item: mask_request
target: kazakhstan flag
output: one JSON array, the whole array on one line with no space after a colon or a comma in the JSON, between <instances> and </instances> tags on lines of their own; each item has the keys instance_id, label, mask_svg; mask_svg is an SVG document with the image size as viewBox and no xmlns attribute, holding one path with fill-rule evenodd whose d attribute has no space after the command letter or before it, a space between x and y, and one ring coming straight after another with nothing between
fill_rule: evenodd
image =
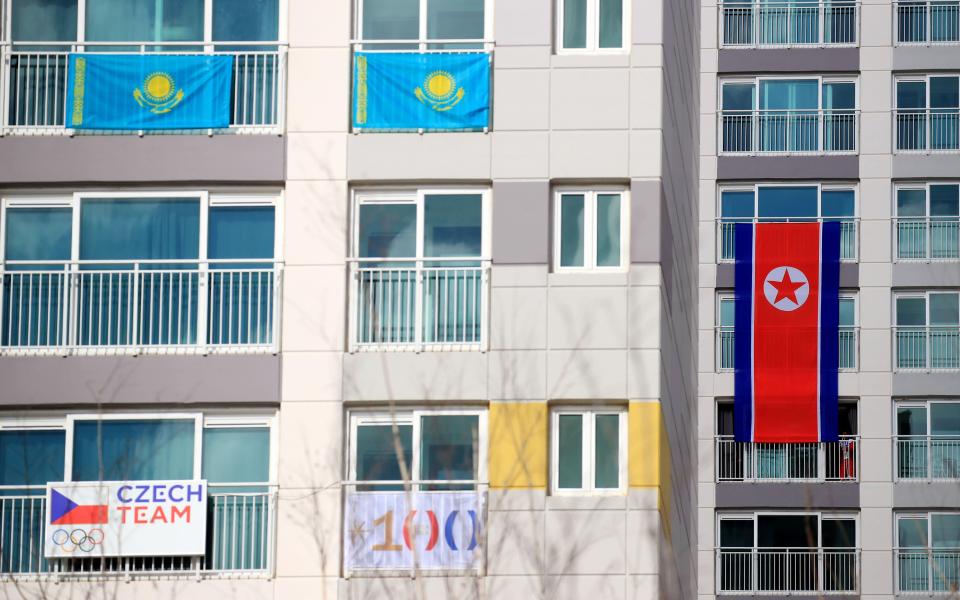
<instances>
[{"instance_id":1,"label":"kazakhstan flag","mask_svg":"<svg viewBox=\"0 0 960 600\"><path fill-rule=\"evenodd\" d=\"M138 130L193 129L225 128L229 126L233 57L229 55L170 55L158 54L138 55L86 54L69 55L66 127L78 129Z\"/></svg>"},{"instance_id":2,"label":"kazakhstan flag","mask_svg":"<svg viewBox=\"0 0 960 600\"><path fill-rule=\"evenodd\" d=\"M354 83L353 129L453 130L482 129L489 125L490 90L490 59L487 53L472 52L456 53L359 52L355 55Z\"/></svg>"}]
</instances>

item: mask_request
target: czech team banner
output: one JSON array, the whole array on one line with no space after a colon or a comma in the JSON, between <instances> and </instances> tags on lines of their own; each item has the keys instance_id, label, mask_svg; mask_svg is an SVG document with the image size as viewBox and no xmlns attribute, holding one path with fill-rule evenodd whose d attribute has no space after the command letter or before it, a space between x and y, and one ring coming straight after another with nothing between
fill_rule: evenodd
<instances>
[{"instance_id":1,"label":"czech team banner","mask_svg":"<svg viewBox=\"0 0 960 600\"><path fill-rule=\"evenodd\" d=\"M475 491L465 492L385 492L354 494L348 494L344 518L345 570L384 569L410 569L416 566L424 570L439 569L477 569L482 565L483 497Z\"/></svg>"},{"instance_id":2,"label":"czech team banner","mask_svg":"<svg viewBox=\"0 0 960 600\"><path fill-rule=\"evenodd\" d=\"M355 56L353 122L354 129L385 129L436 130L483 129L489 125L490 91L490 59L488 54L479 52L447 53L358 52Z\"/></svg>"},{"instance_id":3,"label":"czech team banner","mask_svg":"<svg viewBox=\"0 0 960 600\"><path fill-rule=\"evenodd\" d=\"M205 551L207 491L206 481L132 481L123 482L48 483L46 493L45 537L44 552L46 558L65 558L139 556L180 556L203 555Z\"/></svg>"},{"instance_id":4,"label":"czech team banner","mask_svg":"<svg viewBox=\"0 0 960 600\"><path fill-rule=\"evenodd\" d=\"M233 57L229 55L169 55L159 54L125 55L85 53L69 55L68 73L66 127L75 129L108 130L147 130L224 128L229 126Z\"/></svg>"},{"instance_id":5,"label":"czech team banner","mask_svg":"<svg viewBox=\"0 0 960 600\"><path fill-rule=\"evenodd\" d=\"M835 222L821 223L739 223L735 225L735 439L740 442L803 442L838 441L839 281L840 224Z\"/></svg>"}]
</instances>

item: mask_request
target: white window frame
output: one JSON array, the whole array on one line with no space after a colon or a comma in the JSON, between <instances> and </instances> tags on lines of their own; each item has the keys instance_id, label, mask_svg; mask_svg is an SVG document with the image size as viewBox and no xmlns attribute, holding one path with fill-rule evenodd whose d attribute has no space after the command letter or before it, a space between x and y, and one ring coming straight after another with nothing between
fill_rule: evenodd
<instances>
[{"instance_id":1,"label":"white window frame","mask_svg":"<svg viewBox=\"0 0 960 600\"><path fill-rule=\"evenodd\" d=\"M559 496L582 496L586 495L599 496L621 495L626 493L628 452L627 410L624 406L569 407L565 406L551 409L550 455L551 459L551 494ZM614 415L618 417L618 486L614 488L595 488L595 445L596 419L597 415ZM560 465L559 446L559 420L562 415L576 415L582 417L583 435L581 457L581 488L561 488L559 484L559 469Z\"/></svg>"},{"instance_id":2,"label":"white window frame","mask_svg":"<svg viewBox=\"0 0 960 600\"><path fill-rule=\"evenodd\" d=\"M808 516L815 517L817 521L817 545L810 550L819 549L823 547L822 525L824 520L853 520L855 524L855 530L856 538L852 547L855 550L859 550L861 541L861 527L858 513L837 511L810 511L765 510L750 512L719 512L716 517L715 534L716 548L721 549L720 540L720 525L722 521L751 521L753 525L753 549L758 549L758 517L795 516Z\"/></svg>"},{"instance_id":3,"label":"white window frame","mask_svg":"<svg viewBox=\"0 0 960 600\"><path fill-rule=\"evenodd\" d=\"M892 103L894 111L906 110L904 111L919 110L931 111L930 97L931 91L931 78L943 78L956 77L960 78L960 72L937 72L935 73L916 74L897 76L893 77L893 99ZM898 102L898 83L923 82L925 86L925 106L920 108L900 108ZM960 86L960 81L957 85Z\"/></svg>"},{"instance_id":4,"label":"white window frame","mask_svg":"<svg viewBox=\"0 0 960 600\"><path fill-rule=\"evenodd\" d=\"M419 482L421 455L421 416L478 416L478 444L475 457L477 490L486 486L487 478L488 446L488 411L484 409L458 408L415 408L394 411L374 410L355 410L350 412L348 419L346 470L348 482L360 485L378 485L357 481L357 426L371 426L408 425L412 427L411 438L411 462L408 466L411 482ZM411 490L419 492L425 485L418 483L411 483ZM395 485L404 485L404 481L398 481Z\"/></svg>"},{"instance_id":5,"label":"white window frame","mask_svg":"<svg viewBox=\"0 0 960 600\"><path fill-rule=\"evenodd\" d=\"M930 295L960 295L960 290L952 289L935 289L933 290L903 291L894 293L892 321L895 328L904 327L921 327L919 326L900 325L898 320L897 309L898 303L900 299L921 298L925 299L925 324L921 326L926 328L935 327L950 327L950 325L931 325L930 320ZM958 321L960 321L960 315L958 315Z\"/></svg>"},{"instance_id":6,"label":"white window frame","mask_svg":"<svg viewBox=\"0 0 960 600\"><path fill-rule=\"evenodd\" d=\"M355 19L353 30L358 49L365 50L377 50L379 45L371 42L388 42L392 45L411 44L417 44L420 50L427 50L427 44L437 40L431 40L427 34L428 21L427 17L429 0L419 0L418 15L419 24L418 31L418 37L414 39L379 40L374 38L366 39L363 29L363 13L365 0L353 0ZM484 32L483 39L474 41L485 44L492 43L494 1L490 0L484 0ZM369 48L364 48L363 42L371 43Z\"/></svg>"},{"instance_id":7,"label":"white window frame","mask_svg":"<svg viewBox=\"0 0 960 600\"><path fill-rule=\"evenodd\" d=\"M784 217L766 217L762 219L807 219L838 218L836 217L823 217L822 197L824 192L837 191L852 191L854 195L854 214L848 217L852 220L859 220L859 185L855 182L846 183L842 182L823 183L819 182L793 182L785 183L772 181L768 182L760 181L760 182L718 185L717 202L717 215L722 221L725 217L722 213L722 203L723 194L727 192L753 192L753 221L759 221L759 188L806 188L813 187L817 188L817 215L809 217L804 216ZM732 220L741 217L726 217Z\"/></svg>"},{"instance_id":8,"label":"white window frame","mask_svg":"<svg viewBox=\"0 0 960 600\"><path fill-rule=\"evenodd\" d=\"M930 209L931 187L940 186L960 185L960 180L928 181L904 182L899 182L894 184L894 191L892 201L892 213L896 219L901 218L899 211L899 191L923 191L925 195L924 209L925 213L922 217L901 217L905 219L931 218Z\"/></svg>"},{"instance_id":9,"label":"white window frame","mask_svg":"<svg viewBox=\"0 0 960 600\"><path fill-rule=\"evenodd\" d=\"M717 89L717 100L718 112L722 114L725 110L723 106L723 87L728 84L753 84L753 112L770 109L760 109L759 92L762 81L785 81L818 80L818 105L816 110L821 111L826 110L824 106L823 89L825 84L842 83L853 83L855 95L855 106L851 109L842 109L844 110L860 111L860 94L859 75L851 75L833 75L829 76L819 75L772 76L766 75L754 77L733 77L720 79Z\"/></svg>"},{"instance_id":10,"label":"white window frame","mask_svg":"<svg viewBox=\"0 0 960 600\"><path fill-rule=\"evenodd\" d=\"M630 245L630 191L623 186L589 186L587 187L559 187L554 190L553 211L553 254L554 272L560 273L573 272L626 272L629 267ZM597 245L596 216L597 212L597 196L606 194L620 194L620 263L615 266L596 266ZM562 199L563 195L584 195L584 266L561 266L562 234Z\"/></svg>"},{"instance_id":11,"label":"white window frame","mask_svg":"<svg viewBox=\"0 0 960 600\"><path fill-rule=\"evenodd\" d=\"M599 43L600 34L598 17L600 0L586 0L586 21L585 26L587 38L585 48L567 48L563 46L564 32L564 0L555 0L556 14L555 28L556 34L555 46L557 55L620 55L628 53L631 45L630 32L631 15L633 2L629 0L619 0L622 4L622 30L621 37L622 45L618 48L600 48Z\"/></svg>"},{"instance_id":12,"label":"white window frame","mask_svg":"<svg viewBox=\"0 0 960 600\"><path fill-rule=\"evenodd\" d=\"M476 257L462 257L478 261L491 261L491 195L489 187L477 186L454 186L452 187L424 187L401 189L356 188L351 191L353 212L351 219L351 230L350 257L359 260L360 236L360 207L364 205L380 205L389 204L412 205L416 206L416 237L415 256L409 257L410 261L426 260L438 258L424 255L425 197L436 195L481 195L481 255ZM368 260L387 257L370 257L363 260Z\"/></svg>"}]
</instances>

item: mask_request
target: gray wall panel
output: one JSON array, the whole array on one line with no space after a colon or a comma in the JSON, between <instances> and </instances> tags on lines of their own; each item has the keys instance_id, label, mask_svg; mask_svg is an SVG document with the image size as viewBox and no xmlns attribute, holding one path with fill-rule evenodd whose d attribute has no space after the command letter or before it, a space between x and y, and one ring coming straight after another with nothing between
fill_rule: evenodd
<instances>
[{"instance_id":1,"label":"gray wall panel","mask_svg":"<svg viewBox=\"0 0 960 600\"><path fill-rule=\"evenodd\" d=\"M224 135L153 135L142 137L131 135L105 136L47 137L0 137L0 180L5 184L128 183L181 182L230 182L234 183L267 182L284 182L286 138L273 135L254 136Z\"/></svg>"},{"instance_id":2,"label":"gray wall panel","mask_svg":"<svg viewBox=\"0 0 960 600\"><path fill-rule=\"evenodd\" d=\"M549 207L550 203L550 185L546 180L537 182L494 182L492 188L492 250L494 262L500 264L540 264L549 263L550 239L549 233L550 229Z\"/></svg>"},{"instance_id":3,"label":"gray wall panel","mask_svg":"<svg viewBox=\"0 0 960 600\"><path fill-rule=\"evenodd\" d=\"M893 178L932 178L936 177L949 178L956 178L960 170L960 155L954 154L893 154Z\"/></svg>"},{"instance_id":4,"label":"gray wall panel","mask_svg":"<svg viewBox=\"0 0 960 600\"><path fill-rule=\"evenodd\" d=\"M763 509L783 508L788 509L819 508L859 508L860 500L859 484L849 483L828 482L819 483L721 483L716 486L716 505L718 509L750 508Z\"/></svg>"},{"instance_id":5,"label":"gray wall panel","mask_svg":"<svg viewBox=\"0 0 960 600\"><path fill-rule=\"evenodd\" d=\"M256 404L278 403L280 399L280 357L270 355L235 356L79 357L0 357L0 406L33 407L58 405L139 404Z\"/></svg>"},{"instance_id":6,"label":"gray wall panel","mask_svg":"<svg viewBox=\"0 0 960 600\"><path fill-rule=\"evenodd\" d=\"M893 373L893 395L897 397L920 396L942 396L957 397L960 393L960 374L956 373Z\"/></svg>"},{"instance_id":7,"label":"gray wall panel","mask_svg":"<svg viewBox=\"0 0 960 600\"><path fill-rule=\"evenodd\" d=\"M748 73L755 74L769 72L783 73L794 72L808 72L812 73L831 72L859 72L859 48L812 48L810 49L728 49L719 51L718 71L721 75L728 73Z\"/></svg>"},{"instance_id":8,"label":"gray wall panel","mask_svg":"<svg viewBox=\"0 0 960 600\"><path fill-rule=\"evenodd\" d=\"M899 482L894 485L894 509L941 509L956 510L960 505L960 487L954 482L910 483Z\"/></svg>"},{"instance_id":9,"label":"gray wall panel","mask_svg":"<svg viewBox=\"0 0 960 600\"><path fill-rule=\"evenodd\" d=\"M940 47L894 47L892 52L893 64L893 69L897 71L922 71L927 72L937 70L960 70L960 53L942 46Z\"/></svg>"},{"instance_id":10,"label":"gray wall panel","mask_svg":"<svg viewBox=\"0 0 960 600\"><path fill-rule=\"evenodd\" d=\"M894 263L893 268L893 286L898 288L911 287L918 288L941 287L960 287L960 268L954 263Z\"/></svg>"},{"instance_id":11,"label":"gray wall panel","mask_svg":"<svg viewBox=\"0 0 960 600\"><path fill-rule=\"evenodd\" d=\"M775 157L759 156L755 157L723 156L718 157L717 172L717 180L795 180L799 178L808 180L839 179L859 179L859 156L843 156L803 156Z\"/></svg>"},{"instance_id":12,"label":"gray wall panel","mask_svg":"<svg viewBox=\"0 0 960 600\"><path fill-rule=\"evenodd\" d=\"M631 181L631 221L630 262L635 263L660 262L661 254L661 224L662 188L661 183L657 181Z\"/></svg>"}]
</instances>

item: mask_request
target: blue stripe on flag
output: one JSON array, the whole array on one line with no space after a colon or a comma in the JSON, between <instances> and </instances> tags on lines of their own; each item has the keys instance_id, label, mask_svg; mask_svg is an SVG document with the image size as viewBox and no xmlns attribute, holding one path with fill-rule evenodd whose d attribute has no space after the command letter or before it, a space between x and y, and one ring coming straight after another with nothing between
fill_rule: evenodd
<instances>
[{"instance_id":1,"label":"blue stripe on flag","mask_svg":"<svg viewBox=\"0 0 960 600\"><path fill-rule=\"evenodd\" d=\"M821 246L820 333L820 440L826 442L834 442L838 440L838 380L839 358L839 288L841 223L837 222L826 222L821 225Z\"/></svg>"},{"instance_id":2,"label":"blue stripe on flag","mask_svg":"<svg viewBox=\"0 0 960 600\"><path fill-rule=\"evenodd\" d=\"M735 331L734 335L735 367L735 404L734 411L735 439L739 442L751 442L753 435L753 410L752 406L753 386L752 342L753 298L753 259L755 226L751 223L736 223L735 228Z\"/></svg>"}]
</instances>

